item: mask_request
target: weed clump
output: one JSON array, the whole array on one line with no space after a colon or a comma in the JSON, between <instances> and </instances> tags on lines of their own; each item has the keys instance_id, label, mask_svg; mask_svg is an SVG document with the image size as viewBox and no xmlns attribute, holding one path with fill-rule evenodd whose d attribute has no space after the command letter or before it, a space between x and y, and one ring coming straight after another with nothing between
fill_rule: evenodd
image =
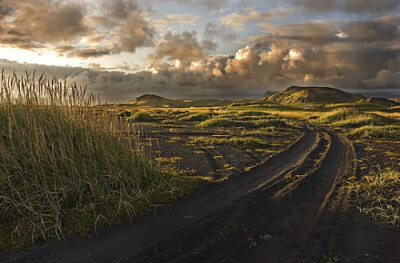
<instances>
[{"instance_id":1,"label":"weed clump","mask_svg":"<svg viewBox=\"0 0 400 263\"><path fill-rule=\"evenodd\" d=\"M129 121L136 122L152 122L156 121L154 117L147 113L143 112L138 112L132 115L132 116L128 118Z\"/></svg>"},{"instance_id":2,"label":"weed clump","mask_svg":"<svg viewBox=\"0 0 400 263\"><path fill-rule=\"evenodd\" d=\"M191 115L180 118L181 121L194 121L192 122L200 121L204 121L210 119L212 116L210 114L198 113L196 114L191 114Z\"/></svg>"},{"instance_id":3,"label":"weed clump","mask_svg":"<svg viewBox=\"0 0 400 263\"><path fill-rule=\"evenodd\" d=\"M201 137L197 137L192 139L191 143L195 143L207 145L229 145L233 146L237 148L244 149L251 147L255 148L259 147L263 147L267 146L266 142L260 139L251 137L243 137L221 138L215 138Z\"/></svg>"},{"instance_id":4,"label":"weed clump","mask_svg":"<svg viewBox=\"0 0 400 263\"><path fill-rule=\"evenodd\" d=\"M116 117L123 118L127 118L131 117L134 112L133 111L125 110L120 110L122 111L118 111L115 115Z\"/></svg>"},{"instance_id":5,"label":"weed clump","mask_svg":"<svg viewBox=\"0 0 400 263\"><path fill-rule=\"evenodd\" d=\"M214 118L202 122L198 124L198 127L202 128L215 127L239 127L243 125L241 122L227 119L219 118Z\"/></svg>"},{"instance_id":6,"label":"weed clump","mask_svg":"<svg viewBox=\"0 0 400 263\"><path fill-rule=\"evenodd\" d=\"M361 180L350 183L350 189L356 196L355 204L361 212L373 217L376 221L389 224L396 226L400 226L400 208L399 210L400 202L400 172L393 170L387 170L385 171L380 171L364 177Z\"/></svg>"}]
</instances>

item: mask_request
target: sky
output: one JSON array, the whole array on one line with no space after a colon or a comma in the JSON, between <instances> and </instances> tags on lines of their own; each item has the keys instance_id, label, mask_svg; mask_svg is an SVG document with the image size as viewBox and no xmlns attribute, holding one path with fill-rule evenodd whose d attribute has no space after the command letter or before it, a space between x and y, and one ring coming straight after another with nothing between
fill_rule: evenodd
<instances>
[{"instance_id":1,"label":"sky","mask_svg":"<svg viewBox=\"0 0 400 263\"><path fill-rule=\"evenodd\" d=\"M400 97L400 1L395 0L137 0L0 0L0 67L10 74L14 71L18 74L34 71L62 79L66 78L69 83L85 86L108 102L125 102L143 94L155 94L172 98L213 98L236 99L260 98L268 90L281 91L292 85L313 86L328 86L359 93L387 92Z\"/></svg>"}]
</instances>

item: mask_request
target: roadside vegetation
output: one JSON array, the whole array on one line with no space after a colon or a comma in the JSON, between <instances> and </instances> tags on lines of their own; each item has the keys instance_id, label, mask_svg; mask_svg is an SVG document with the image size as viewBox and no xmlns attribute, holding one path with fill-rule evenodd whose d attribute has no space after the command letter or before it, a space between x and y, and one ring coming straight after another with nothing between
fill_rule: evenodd
<instances>
[{"instance_id":1,"label":"roadside vegetation","mask_svg":"<svg viewBox=\"0 0 400 263\"><path fill-rule=\"evenodd\" d=\"M168 203L190 190L192 185L181 178L161 172L159 168L146 159L136 136L127 136L123 134L134 134L134 128L127 123L119 122L119 118L110 118L107 111L102 111L93 106L100 102L84 89L75 86L71 87L55 79L49 79L27 75L22 77L8 76L2 73L0 85L0 252L23 249L53 238L62 238L65 234L73 232L84 232L97 227L129 219L150 209L156 205ZM149 121L148 115L135 113L132 120ZM131 145L137 145L132 150Z\"/></svg>"},{"instance_id":2,"label":"roadside vegetation","mask_svg":"<svg viewBox=\"0 0 400 263\"><path fill-rule=\"evenodd\" d=\"M224 115L211 119L198 123L198 127L202 128L219 127L233 127L256 128L266 128L270 127L279 128L289 128L290 126L287 122L283 120L278 117L263 119L256 119L244 117L236 118L238 117L231 117Z\"/></svg>"},{"instance_id":3,"label":"roadside vegetation","mask_svg":"<svg viewBox=\"0 0 400 263\"><path fill-rule=\"evenodd\" d=\"M323 115L314 122L322 124L327 124L334 127L349 128L357 128L365 126L384 126L399 123L398 120L391 118L355 109L349 108L340 108L333 111Z\"/></svg>"},{"instance_id":4,"label":"roadside vegetation","mask_svg":"<svg viewBox=\"0 0 400 263\"><path fill-rule=\"evenodd\" d=\"M356 198L355 204L359 210L363 213L373 217L376 221L399 227L400 223L400 172L395 170L389 169L390 170L378 171L366 176L362 177L362 180L354 181L350 184L351 191L355 194Z\"/></svg>"},{"instance_id":5,"label":"roadside vegetation","mask_svg":"<svg viewBox=\"0 0 400 263\"><path fill-rule=\"evenodd\" d=\"M245 149L250 148L248 147L258 148L265 147L268 145L262 140L257 138L249 137L241 137L223 138L219 138L199 137L193 137L191 141L191 143L207 145L230 145L238 148Z\"/></svg>"},{"instance_id":6,"label":"roadside vegetation","mask_svg":"<svg viewBox=\"0 0 400 263\"><path fill-rule=\"evenodd\" d=\"M350 135L357 138L383 138L400 139L400 126L377 126L367 125L369 126L365 126L354 129L349 132L349 136Z\"/></svg>"},{"instance_id":7,"label":"roadside vegetation","mask_svg":"<svg viewBox=\"0 0 400 263\"><path fill-rule=\"evenodd\" d=\"M364 148L368 159L361 159L360 162L363 173L359 179L354 179L349 182L349 188L355 196L353 203L359 210L360 212L372 217L378 222L396 226L400 226L400 174L398 170L398 161L397 156L391 152L400 150L397 146L400 140L400 122L397 113L390 113L383 111L372 111L350 108L339 108L327 113L318 113L317 117L312 117L311 122L328 126L337 129L352 139Z\"/></svg>"}]
</instances>

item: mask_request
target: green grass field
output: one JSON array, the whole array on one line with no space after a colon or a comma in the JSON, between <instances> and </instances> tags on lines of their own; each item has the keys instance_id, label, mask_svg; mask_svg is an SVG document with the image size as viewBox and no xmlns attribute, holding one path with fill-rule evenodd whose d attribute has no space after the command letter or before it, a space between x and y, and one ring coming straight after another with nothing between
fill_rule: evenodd
<instances>
[{"instance_id":1,"label":"green grass field","mask_svg":"<svg viewBox=\"0 0 400 263\"><path fill-rule=\"evenodd\" d=\"M356 141L360 140L368 145L367 139L400 140L400 117L398 112L376 107L346 107L342 104L333 104L308 108L301 105L288 106L256 104L247 105L235 104L220 108L213 107L177 108L123 105L97 106L98 102L94 95L85 95L85 90L77 87L71 87L55 79L49 80L27 75L22 77L1 75L0 102L0 251L14 251L33 246L55 238L62 238L65 234L77 232L83 233L98 227L128 220L158 205L169 203L190 192L201 180L179 176L178 172L160 167L163 162L152 162L144 152L140 139L136 134L135 124L148 123L172 128L176 125L193 125L201 130L232 128L238 134L231 134L229 138L193 137L190 143L207 146L228 145L241 149L252 147L260 149L268 147L264 141L256 136L274 136L292 132L299 132L302 125L307 122L332 128ZM355 204L361 212L372 216L378 221L399 226L399 172L396 167L383 167L379 170L369 170L366 177L349 182L349 187L355 196Z\"/></svg>"}]
</instances>

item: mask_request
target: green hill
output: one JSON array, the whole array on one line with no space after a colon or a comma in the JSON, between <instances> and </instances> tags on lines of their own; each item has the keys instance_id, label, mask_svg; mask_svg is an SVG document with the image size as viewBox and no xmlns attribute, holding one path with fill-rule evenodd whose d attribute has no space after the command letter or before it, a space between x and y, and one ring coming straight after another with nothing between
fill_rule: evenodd
<instances>
[{"instance_id":1,"label":"green hill","mask_svg":"<svg viewBox=\"0 0 400 263\"><path fill-rule=\"evenodd\" d=\"M367 98L361 95L348 93L338 89L327 87L309 87L291 86L283 92L272 95L264 99L266 102L285 105L297 104L312 103L322 104L343 103L355 102Z\"/></svg>"},{"instance_id":2,"label":"green hill","mask_svg":"<svg viewBox=\"0 0 400 263\"><path fill-rule=\"evenodd\" d=\"M210 107L227 106L233 102L228 100L210 99L202 99L198 100L190 99L170 99L164 98L160 96L152 94L145 94L131 101L127 104L139 106L160 107Z\"/></svg>"}]
</instances>

